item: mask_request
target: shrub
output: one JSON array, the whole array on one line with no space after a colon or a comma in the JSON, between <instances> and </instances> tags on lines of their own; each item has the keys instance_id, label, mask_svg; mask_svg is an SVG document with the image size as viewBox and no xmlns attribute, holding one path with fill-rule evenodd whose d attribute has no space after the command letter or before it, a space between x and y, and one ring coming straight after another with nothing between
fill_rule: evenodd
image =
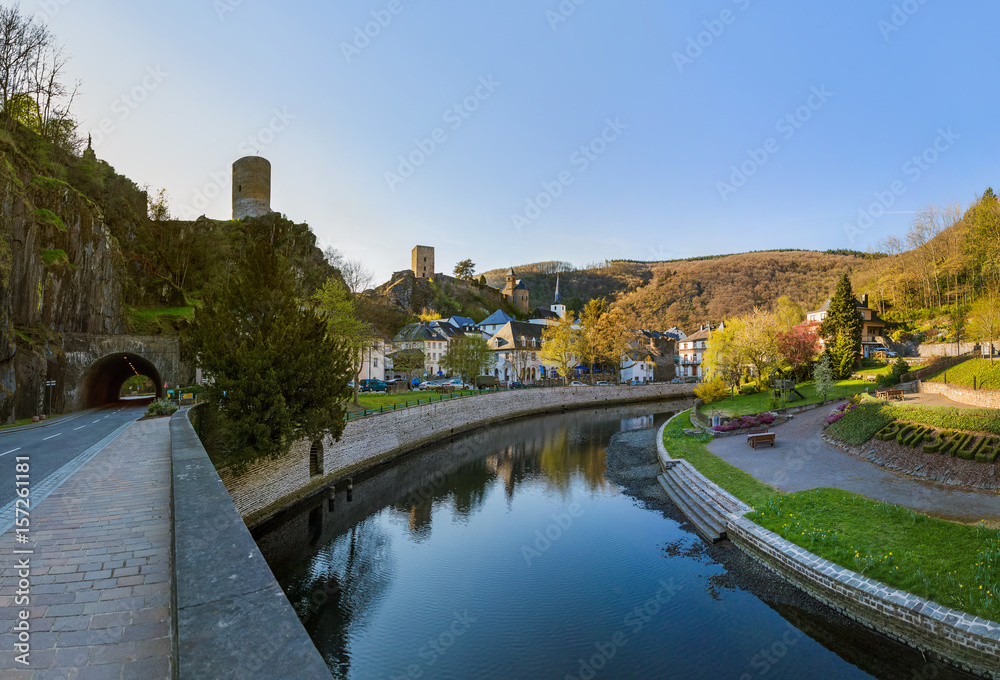
<instances>
[{"instance_id":1,"label":"shrub","mask_svg":"<svg viewBox=\"0 0 1000 680\"><path fill-rule=\"evenodd\" d=\"M171 400L165 398L155 400L147 407L146 416L167 416L171 415L179 409Z\"/></svg>"},{"instance_id":2,"label":"shrub","mask_svg":"<svg viewBox=\"0 0 1000 680\"><path fill-rule=\"evenodd\" d=\"M712 429L718 432L727 432L758 427L762 425L771 425L776 419L775 415L769 412L759 414L740 416L729 420L723 425L716 426Z\"/></svg>"},{"instance_id":3,"label":"shrub","mask_svg":"<svg viewBox=\"0 0 1000 680\"><path fill-rule=\"evenodd\" d=\"M720 376L696 386L694 390L696 396L701 399L707 404L722 400L728 396L728 389L723 378Z\"/></svg>"},{"instance_id":4,"label":"shrub","mask_svg":"<svg viewBox=\"0 0 1000 680\"><path fill-rule=\"evenodd\" d=\"M757 385L750 383L741 386L739 390L739 395L750 395L758 393L760 390Z\"/></svg>"},{"instance_id":5,"label":"shrub","mask_svg":"<svg viewBox=\"0 0 1000 680\"><path fill-rule=\"evenodd\" d=\"M869 440L892 423L893 418L884 412L880 403L875 402L864 403L845 412L831 424L827 431L832 437L853 445L859 445Z\"/></svg>"}]
</instances>

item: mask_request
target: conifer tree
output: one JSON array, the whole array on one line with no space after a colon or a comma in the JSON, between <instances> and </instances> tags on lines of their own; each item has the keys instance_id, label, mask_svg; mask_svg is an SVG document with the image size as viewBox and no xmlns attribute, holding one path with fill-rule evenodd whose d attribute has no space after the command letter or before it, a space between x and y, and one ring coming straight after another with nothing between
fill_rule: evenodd
<instances>
[{"instance_id":1,"label":"conifer tree","mask_svg":"<svg viewBox=\"0 0 1000 680\"><path fill-rule=\"evenodd\" d=\"M840 335L845 335L850 344L851 351L855 354L861 353L861 344L863 324L861 317L857 309L857 302L855 298L848 273L845 272L838 283L835 294L830 303L828 312L821 328L821 334L828 347L832 347L838 340Z\"/></svg>"}]
</instances>

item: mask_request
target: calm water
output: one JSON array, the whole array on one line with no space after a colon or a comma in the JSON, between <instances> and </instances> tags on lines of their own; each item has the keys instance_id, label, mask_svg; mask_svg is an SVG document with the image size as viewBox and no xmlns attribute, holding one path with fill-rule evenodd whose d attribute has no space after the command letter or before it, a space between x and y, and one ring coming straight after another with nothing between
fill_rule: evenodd
<instances>
[{"instance_id":1,"label":"calm water","mask_svg":"<svg viewBox=\"0 0 1000 680\"><path fill-rule=\"evenodd\" d=\"M946 673L905 654L882 664L878 637L854 631L848 640L843 629L799 610L773 607L744 590L712 587L724 566L684 549L698 547L698 538L658 512L644 509L606 478L606 447L615 432L654 425L649 407L576 413L526 420L461 437L356 480L349 500L345 488L258 533L258 544L335 676L358 680L412 678L484 679L585 678L899 678L946 677Z\"/></svg>"}]
</instances>

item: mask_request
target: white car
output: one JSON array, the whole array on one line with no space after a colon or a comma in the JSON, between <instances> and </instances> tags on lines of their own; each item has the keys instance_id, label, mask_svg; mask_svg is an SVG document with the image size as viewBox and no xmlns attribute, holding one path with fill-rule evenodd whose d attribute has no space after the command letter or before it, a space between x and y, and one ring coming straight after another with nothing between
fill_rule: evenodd
<instances>
[{"instance_id":1,"label":"white car","mask_svg":"<svg viewBox=\"0 0 1000 680\"><path fill-rule=\"evenodd\" d=\"M575 380L571 382L570 381L569 386L586 386L586 384L580 381Z\"/></svg>"}]
</instances>

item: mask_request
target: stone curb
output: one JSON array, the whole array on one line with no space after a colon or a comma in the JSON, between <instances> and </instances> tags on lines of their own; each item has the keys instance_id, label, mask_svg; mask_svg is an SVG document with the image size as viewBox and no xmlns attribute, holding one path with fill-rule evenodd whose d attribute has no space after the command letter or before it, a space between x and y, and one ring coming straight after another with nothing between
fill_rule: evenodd
<instances>
[{"instance_id":1,"label":"stone curb","mask_svg":"<svg viewBox=\"0 0 1000 680\"><path fill-rule=\"evenodd\" d=\"M181 680L283 680L288 677L328 680L333 677L270 570L200 442L189 419L189 408L174 413L169 423L172 459L172 517L174 549L173 571L176 620L177 678Z\"/></svg>"}]
</instances>

